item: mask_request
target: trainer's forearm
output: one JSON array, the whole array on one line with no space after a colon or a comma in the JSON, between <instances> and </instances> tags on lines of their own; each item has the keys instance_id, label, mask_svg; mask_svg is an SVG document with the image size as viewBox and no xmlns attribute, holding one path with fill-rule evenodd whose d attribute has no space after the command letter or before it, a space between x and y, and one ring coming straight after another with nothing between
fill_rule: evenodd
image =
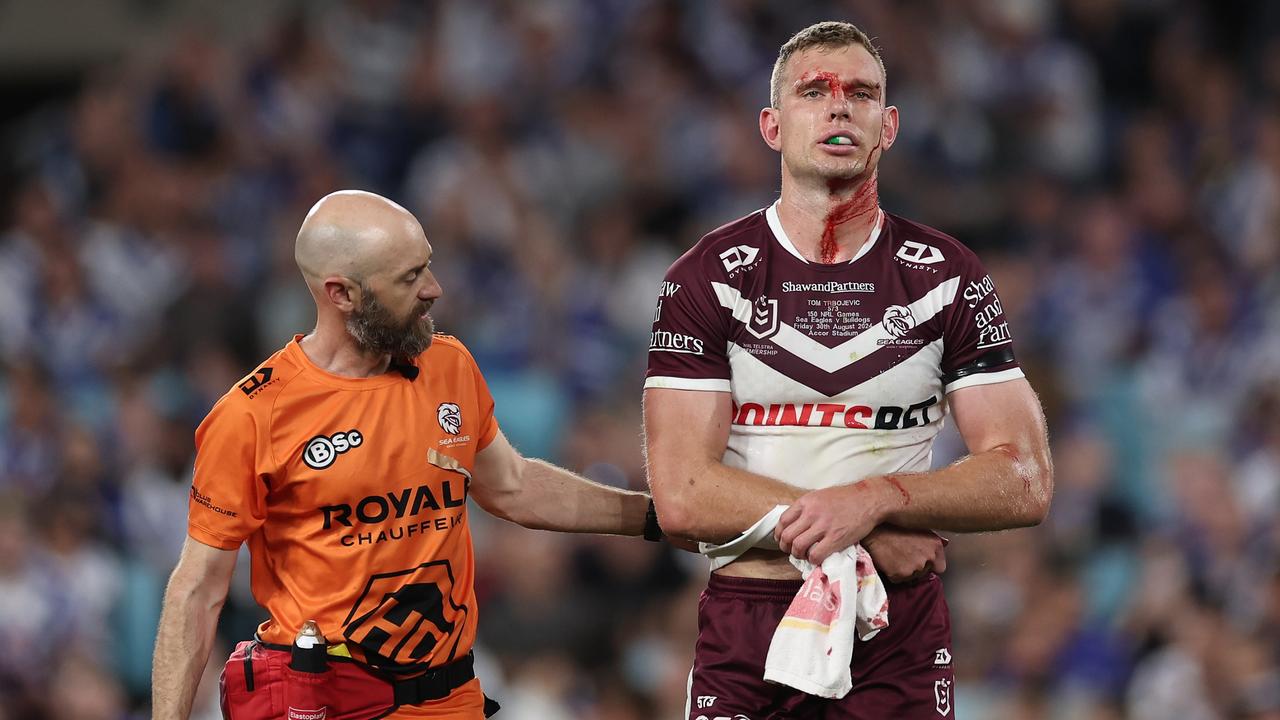
<instances>
[{"instance_id":1,"label":"trainer's forearm","mask_svg":"<svg viewBox=\"0 0 1280 720\"><path fill-rule=\"evenodd\" d=\"M526 458L522 472L519 495L504 500L507 519L529 528L572 532L637 536L642 534L650 496L643 493L623 490L594 482L582 476L538 459Z\"/></svg>"},{"instance_id":2,"label":"trainer's forearm","mask_svg":"<svg viewBox=\"0 0 1280 720\"><path fill-rule=\"evenodd\" d=\"M153 660L152 689L153 719L158 720L186 720L189 716L199 681L211 651L219 615L225 600L226 588L216 598L209 595L202 595L191 587L189 583L175 574L166 591Z\"/></svg>"},{"instance_id":3,"label":"trainer's forearm","mask_svg":"<svg viewBox=\"0 0 1280 720\"><path fill-rule=\"evenodd\" d=\"M971 455L945 468L924 473L888 475L865 480L866 487L882 505L881 521L909 528L965 532L992 531L1037 525L1046 515L1052 493L1052 470L1047 452L1030 449L1018 450L1009 445Z\"/></svg>"}]
</instances>

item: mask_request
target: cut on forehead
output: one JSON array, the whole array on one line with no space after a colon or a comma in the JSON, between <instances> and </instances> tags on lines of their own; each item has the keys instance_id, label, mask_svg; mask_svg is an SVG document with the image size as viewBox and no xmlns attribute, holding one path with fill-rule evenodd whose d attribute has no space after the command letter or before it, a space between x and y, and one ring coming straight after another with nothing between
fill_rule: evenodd
<instances>
[{"instance_id":1,"label":"cut on forehead","mask_svg":"<svg viewBox=\"0 0 1280 720\"><path fill-rule=\"evenodd\" d=\"M362 191L340 191L326 196L314 205L302 223L295 245L295 259L304 275L313 280L338 274L360 281L375 273L396 270L401 263L425 250L425 238L418 222L405 208L382 196Z\"/></svg>"},{"instance_id":2,"label":"cut on forehead","mask_svg":"<svg viewBox=\"0 0 1280 720\"><path fill-rule=\"evenodd\" d=\"M789 59L781 83L783 92L789 89L800 91L803 87L817 83L828 84L837 83L847 89L852 86L880 89L882 85L882 76L874 60L863 50L855 46L843 48L812 48L801 52Z\"/></svg>"},{"instance_id":3,"label":"cut on forehead","mask_svg":"<svg viewBox=\"0 0 1280 720\"><path fill-rule=\"evenodd\" d=\"M812 25L796 33L781 47L771 75L770 92L771 107L778 107L787 72L794 57L812 50L825 53L851 48L861 48L872 59L879 70L878 80L883 94L887 81L887 74L881 54L869 37L860 29L851 23L828 21Z\"/></svg>"}]
</instances>

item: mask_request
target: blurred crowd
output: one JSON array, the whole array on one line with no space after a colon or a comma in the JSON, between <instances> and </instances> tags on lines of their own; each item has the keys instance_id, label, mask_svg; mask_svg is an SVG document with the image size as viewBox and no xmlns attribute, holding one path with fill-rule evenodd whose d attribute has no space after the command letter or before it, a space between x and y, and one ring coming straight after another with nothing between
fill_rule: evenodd
<instances>
[{"instance_id":1,"label":"blurred crowd","mask_svg":"<svg viewBox=\"0 0 1280 720\"><path fill-rule=\"evenodd\" d=\"M150 654L163 586L183 541L195 426L215 400L256 363L313 322L313 306L291 258L294 234L307 208L326 192L351 186L388 194L424 220L445 294L433 310L439 328L466 341L490 381L502 425L516 446L619 486L643 487L639 403L654 297L666 266L707 231L773 201L779 164L755 127L779 44L817 19L851 19L875 37L888 67L888 100L902 109L902 135L881 166L884 209L942 228L980 252L1000 289L1022 364L1047 407L1058 487L1048 522L1036 529L955 538L947 572L961 720L1101 719L1274 720L1280 717L1280 5L1262 0L917 0L680 2L653 0L358 0L298 3L235 43L194 24L84 74L75 91L0 130L0 639L0 719L117 720L148 717ZM642 720L681 717L705 560L645 542L531 532L474 513L479 577L481 674L507 720ZM232 642L247 637L262 615L249 595L243 557L194 717L216 719L216 674ZM964 452L949 431L934 455L943 464Z\"/></svg>"}]
</instances>

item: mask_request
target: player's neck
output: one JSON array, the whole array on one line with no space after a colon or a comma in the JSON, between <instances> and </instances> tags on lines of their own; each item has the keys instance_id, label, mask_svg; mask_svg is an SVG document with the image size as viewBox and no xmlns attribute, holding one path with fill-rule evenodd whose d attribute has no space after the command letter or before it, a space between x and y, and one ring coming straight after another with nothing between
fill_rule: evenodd
<instances>
[{"instance_id":1,"label":"player's neck","mask_svg":"<svg viewBox=\"0 0 1280 720\"><path fill-rule=\"evenodd\" d=\"M819 184L803 183L784 174L778 212L781 223L793 245L809 261L829 264L849 261L869 239L879 218L878 189L878 171L873 171L870 177L843 183L832 182Z\"/></svg>"},{"instance_id":2,"label":"player's neck","mask_svg":"<svg viewBox=\"0 0 1280 720\"><path fill-rule=\"evenodd\" d=\"M340 335L319 325L316 330L302 338L299 343L304 353L313 364L328 373L345 377L361 378L378 376L387 372L390 362L389 355L364 353L359 350L344 329Z\"/></svg>"}]
</instances>

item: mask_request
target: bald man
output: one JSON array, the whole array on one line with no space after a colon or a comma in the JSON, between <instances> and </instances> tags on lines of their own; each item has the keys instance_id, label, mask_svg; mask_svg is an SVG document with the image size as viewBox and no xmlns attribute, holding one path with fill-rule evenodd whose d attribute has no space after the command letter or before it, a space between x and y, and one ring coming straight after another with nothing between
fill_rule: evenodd
<instances>
[{"instance_id":1,"label":"bald man","mask_svg":"<svg viewBox=\"0 0 1280 720\"><path fill-rule=\"evenodd\" d=\"M482 718L497 709L483 694L471 666L477 612L467 496L498 517L532 528L658 537L649 496L602 486L548 463L519 456L494 421L492 400L475 361L456 338L435 334L429 309L443 291L430 269L433 250L417 220L401 206L370 193L349 191L330 194L315 205L301 224L294 258L317 304L316 327L279 350L224 395L197 429L195 467L189 507L189 535L167 589L153 663L153 718L187 718L242 542L249 545L254 597L270 615L251 640L239 644L222 672L223 715L240 720L346 718Z\"/></svg>"}]
</instances>

